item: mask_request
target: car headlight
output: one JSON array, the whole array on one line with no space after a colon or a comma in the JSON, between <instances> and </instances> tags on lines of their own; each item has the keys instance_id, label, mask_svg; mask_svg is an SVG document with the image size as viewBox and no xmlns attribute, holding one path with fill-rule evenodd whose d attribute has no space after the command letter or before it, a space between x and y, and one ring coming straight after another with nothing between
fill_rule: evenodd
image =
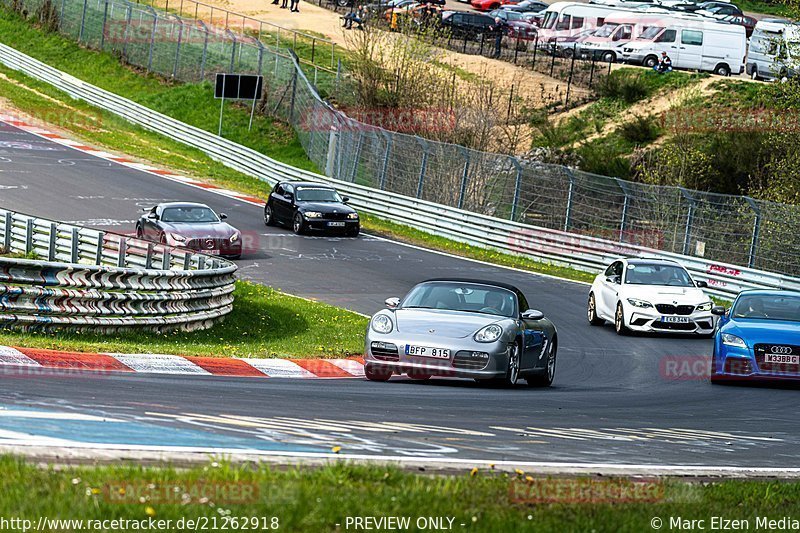
<instances>
[{"instance_id":1,"label":"car headlight","mask_svg":"<svg viewBox=\"0 0 800 533\"><path fill-rule=\"evenodd\" d=\"M501 327L495 324L491 324L484 327L477 332L474 336L474 341L484 343L495 342L502 336L503 330Z\"/></svg>"},{"instance_id":2,"label":"car headlight","mask_svg":"<svg viewBox=\"0 0 800 533\"><path fill-rule=\"evenodd\" d=\"M709 311L713 308L713 303L709 301L709 302L699 305L696 308L697 311Z\"/></svg>"},{"instance_id":3,"label":"car headlight","mask_svg":"<svg viewBox=\"0 0 800 533\"><path fill-rule=\"evenodd\" d=\"M174 233L170 234L170 235L173 240L177 242L184 242L186 241L186 237L182 235Z\"/></svg>"},{"instance_id":4,"label":"car headlight","mask_svg":"<svg viewBox=\"0 0 800 533\"><path fill-rule=\"evenodd\" d=\"M360 216L356 213L349 213L347 216L348 219L358 219L359 217Z\"/></svg>"},{"instance_id":5,"label":"car headlight","mask_svg":"<svg viewBox=\"0 0 800 533\"><path fill-rule=\"evenodd\" d=\"M653 307L651 303L647 301L632 298L628 298L627 300L629 304L635 307L640 308L649 308Z\"/></svg>"},{"instance_id":6,"label":"car headlight","mask_svg":"<svg viewBox=\"0 0 800 533\"><path fill-rule=\"evenodd\" d=\"M323 217L321 212L312 211L308 211L303 214L307 218L319 218Z\"/></svg>"},{"instance_id":7,"label":"car headlight","mask_svg":"<svg viewBox=\"0 0 800 533\"><path fill-rule=\"evenodd\" d=\"M371 326L373 330L379 333L385 334L391 332L393 328L392 321L390 317L384 314L379 314L374 316L371 322Z\"/></svg>"},{"instance_id":8,"label":"car headlight","mask_svg":"<svg viewBox=\"0 0 800 533\"><path fill-rule=\"evenodd\" d=\"M230 237L229 241L232 243L234 243L238 241L240 237L240 235L239 233L235 233Z\"/></svg>"},{"instance_id":9,"label":"car headlight","mask_svg":"<svg viewBox=\"0 0 800 533\"><path fill-rule=\"evenodd\" d=\"M743 348L747 348L745 341L741 338L737 336L723 332L722 337L722 343L725 345L735 347Z\"/></svg>"}]
</instances>

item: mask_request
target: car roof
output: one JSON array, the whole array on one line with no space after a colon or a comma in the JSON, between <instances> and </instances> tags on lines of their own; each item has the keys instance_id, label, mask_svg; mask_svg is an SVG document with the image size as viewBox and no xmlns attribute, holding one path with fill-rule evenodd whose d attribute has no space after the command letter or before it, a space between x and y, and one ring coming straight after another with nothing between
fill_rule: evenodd
<instances>
[{"instance_id":1,"label":"car roof","mask_svg":"<svg viewBox=\"0 0 800 533\"><path fill-rule=\"evenodd\" d=\"M658 264L678 266L682 266L677 261L669 259L661 258L633 257L628 258L624 258L628 264Z\"/></svg>"},{"instance_id":2,"label":"car roof","mask_svg":"<svg viewBox=\"0 0 800 533\"><path fill-rule=\"evenodd\" d=\"M480 284L502 288L516 292L522 292L515 286L507 283L477 279L465 278L434 278L426 280L420 283L439 282L466 283L473 284Z\"/></svg>"},{"instance_id":3,"label":"car roof","mask_svg":"<svg viewBox=\"0 0 800 533\"><path fill-rule=\"evenodd\" d=\"M174 207L198 207L211 208L207 205L202 203L190 202L165 202L157 205L162 208Z\"/></svg>"},{"instance_id":4,"label":"car roof","mask_svg":"<svg viewBox=\"0 0 800 533\"><path fill-rule=\"evenodd\" d=\"M309 187L330 189L335 190L334 187L326 184L317 182L295 181L286 181L281 184L287 184L291 185L296 188L297 187Z\"/></svg>"},{"instance_id":5,"label":"car roof","mask_svg":"<svg viewBox=\"0 0 800 533\"><path fill-rule=\"evenodd\" d=\"M744 290L739 293L739 296L744 295L790 295L800 297L800 290L784 289L750 289L748 290Z\"/></svg>"}]
</instances>

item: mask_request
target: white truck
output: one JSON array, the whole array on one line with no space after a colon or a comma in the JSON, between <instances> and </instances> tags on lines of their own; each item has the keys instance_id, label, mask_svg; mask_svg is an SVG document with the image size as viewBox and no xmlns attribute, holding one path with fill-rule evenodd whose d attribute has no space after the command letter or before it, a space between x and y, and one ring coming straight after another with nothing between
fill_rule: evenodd
<instances>
[{"instance_id":1,"label":"white truck","mask_svg":"<svg viewBox=\"0 0 800 533\"><path fill-rule=\"evenodd\" d=\"M746 71L754 80L766 80L783 79L795 76L800 70L800 25L784 20L766 19L757 22L751 37L747 60Z\"/></svg>"}]
</instances>

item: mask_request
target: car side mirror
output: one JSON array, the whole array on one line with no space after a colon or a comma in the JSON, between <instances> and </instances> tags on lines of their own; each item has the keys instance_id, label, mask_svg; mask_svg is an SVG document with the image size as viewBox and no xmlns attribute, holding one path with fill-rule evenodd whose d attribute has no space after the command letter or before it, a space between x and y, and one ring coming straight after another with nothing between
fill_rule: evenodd
<instances>
[{"instance_id":1,"label":"car side mirror","mask_svg":"<svg viewBox=\"0 0 800 533\"><path fill-rule=\"evenodd\" d=\"M618 284L620 283L620 279L619 276L607 276L606 279L607 282L614 284Z\"/></svg>"},{"instance_id":2,"label":"car side mirror","mask_svg":"<svg viewBox=\"0 0 800 533\"><path fill-rule=\"evenodd\" d=\"M712 307L711 312L713 315L720 316L724 316L726 313L726 308L723 306L716 306Z\"/></svg>"},{"instance_id":3,"label":"car side mirror","mask_svg":"<svg viewBox=\"0 0 800 533\"><path fill-rule=\"evenodd\" d=\"M151 213L147 215L147 218L151 220L158 220L159 218L158 214L154 213Z\"/></svg>"},{"instance_id":4,"label":"car side mirror","mask_svg":"<svg viewBox=\"0 0 800 533\"><path fill-rule=\"evenodd\" d=\"M291 201L295 200L294 199L294 197L292 193L285 193L283 196L286 200Z\"/></svg>"},{"instance_id":5,"label":"car side mirror","mask_svg":"<svg viewBox=\"0 0 800 533\"><path fill-rule=\"evenodd\" d=\"M343 196L342 199L342 203L348 203L350 200L351 199L347 196Z\"/></svg>"},{"instance_id":6,"label":"car side mirror","mask_svg":"<svg viewBox=\"0 0 800 533\"><path fill-rule=\"evenodd\" d=\"M533 309L529 309L522 313L522 318L526 320L534 320L534 321L543 319L545 317L544 313L538 310Z\"/></svg>"},{"instance_id":7,"label":"car side mirror","mask_svg":"<svg viewBox=\"0 0 800 533\"><path fill-rule=\"evenodd\" d=\"M219 217L221 220L225 220L229 217L225 214L220 212Z\"/></svg>"},{"instance_id":8,"label":"car side mirror","mask_svg":"<svg viewBox=\"0 0 800 533\"><path fill-rule=\"evenodd\" d=\"M707 288L708 286L707 282L703 281L698 281L697 280L696 285L698 288Z\"/></svg>"},{"instance_id":9,"label":"car side mirror","mask_svg":"<svg viewBox=\"0 0 800 533\"><path fill-rule=\"evenodd\" d=\"M396 297L392 297L385 300L385 304L387 308L392 310L396 309L399 305L400 301L400 298Z\"/></svg>"}]
</instances>

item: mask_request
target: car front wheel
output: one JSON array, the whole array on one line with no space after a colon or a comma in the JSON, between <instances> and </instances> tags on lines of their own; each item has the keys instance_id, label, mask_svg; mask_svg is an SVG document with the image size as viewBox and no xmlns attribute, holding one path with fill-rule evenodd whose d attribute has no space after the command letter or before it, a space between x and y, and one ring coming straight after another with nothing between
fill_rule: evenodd
<instances>
[{"instance_id":1,"label":"car front wheel","mask_svg":"<svg viewBox=\"0 0 800 533\"><path fill-rule=\"evenodd\" d=\"M364 367L365 376L369 381L385 382L389 380L392 375L392 371L384 367L378 366L371 363L367 363Z\"/></svg>"},{"instance_id":2,"label":"car front wheel","mask_svg":"<svg viewBox=\"0 0 800 533\"><path fill-rule=\"evenodd\" d=\"M616 309L614 322L615 330L618 335L626 335L629 331L625 323L624 312L623 307L621 302L618 302Z\"/></svg>"},{"instance_id":3,"label":"car front wheel","mask_svg":"<svg viewBox=\"0 0 800 533\"><path fill-rule=\"evenodd\" d=\"M304 233L305 229L305 225L301 214L297 213L293 220L293 225L292 230L293 228L294 233L300 235Z\"/></svg>"},{"instance_id":4,"label":"car front wheel","mask_svg":"<svg viewBox=\"0 0 800 533\"><path fill-rule=\"evenodd\" d=\"M498 383L504 386L515 386L519 378L520 364L520 347L518 342L514 342L509 349L508 365L505 377L498 379Z\"/></svg>"},{"instance_id":5,"label":"car front wheel","mask_svg":"<svg viewBox=\"0 0 800 533\"><path fill-rule=\"evenodd\" d=\"M587 306L587 317L590 324L594 326L602 325L605 321L597 316L596 309L596 303L594 294L590 293Z\"/></svg>"},{"instance_id":6,"label":"car front wheel","mask_svg":"<svg viewBox=\"0 0 800 533\"><path fill-rule=\"evenodd\" d=\"M272 207L268 205L266 205L264 209L264 222L266 226L271 226L275 225L274 216L272 211Z\"/></svg>"}]
</instances>

